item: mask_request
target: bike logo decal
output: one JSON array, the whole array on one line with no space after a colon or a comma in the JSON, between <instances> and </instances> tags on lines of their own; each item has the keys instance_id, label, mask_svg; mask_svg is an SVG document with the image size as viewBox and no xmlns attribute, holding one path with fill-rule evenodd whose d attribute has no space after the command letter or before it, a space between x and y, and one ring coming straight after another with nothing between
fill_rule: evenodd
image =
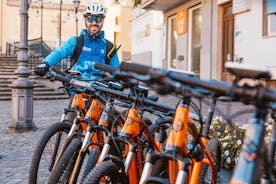
<instances>
[{"instance_id":1,"label":"bike logo decal","mask_svg":"<svg viewBox=\"0 0 276 184\"><path fill-rule=\"evenodd\" d=\"M182 120L181 119L177 119L173 124L173 129L176 131L181 131L183 127L182 124Z\"/></svg>"},{"instance_id":2,"label":"bike logo decal","mask_svg":"<svg viewBox=\"0 0 276 184\"><path fill-rule=\"evenodd\" d=\"M134 123L133 119L131 118L127 118L126 122L124 122L128 125L130 125Z\"/></svg>"}]
</instances>

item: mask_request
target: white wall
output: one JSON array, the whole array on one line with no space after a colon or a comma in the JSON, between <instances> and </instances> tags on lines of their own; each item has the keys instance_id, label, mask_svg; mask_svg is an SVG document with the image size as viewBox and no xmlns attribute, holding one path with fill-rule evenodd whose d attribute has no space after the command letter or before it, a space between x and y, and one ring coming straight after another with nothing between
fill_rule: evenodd
<instances>
[{"instance_id":1,"label":"white wall","mask_svg":"<svg viewBox=\"0 0 276 184\"><path fill-rule=\"evenodd\" d=\"M163 46L164 42L163 27L163 16L162 12L156 11L151 11L141 10L140 8L136 8L134 11L133 15L132 28L132 55L138 55L142 56L145 53L148 57L150 52L151 54L151 63L153 67L162 67L162 58L163 54L162 53L164 49L161 49L165 46ZM149 26L150 28L150 34L146 36L146 27ZM138 59L134 62L138 62L139 58L135 57L132 58L136 58ZM142 63L145 61L139 61Z\"/></svg>"},{"instance_id":2,"label":"white wall","mask_svg":"<svg viewBox=\"0 0 276 184\"><path fill-rule=\"evenodd\" d=\"M242 57L244 63L256 65L260 65L268 67L271 69L274 79L276 79L276 37L263 37L262 34L262 1L258 1L252 0L251 3L251 7L250 11L238 14L235 15L235 33L240 35L235 37L234 54L235 52L236 57Z\"/></svg>"}]
</instances>

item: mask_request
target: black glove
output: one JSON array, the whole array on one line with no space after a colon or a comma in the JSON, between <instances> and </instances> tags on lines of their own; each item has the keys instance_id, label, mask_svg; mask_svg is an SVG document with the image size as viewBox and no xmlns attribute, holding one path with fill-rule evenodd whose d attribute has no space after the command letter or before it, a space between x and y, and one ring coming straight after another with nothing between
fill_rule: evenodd
<instances>
[{"instance_id":1,"label":"black glove","mask_svg":"<svg viewBox=\"0 0 276 184\"><path fill-rule=\"evenodd\" d=\"M42 63L38 65L37 65L34 70L34 72L36 75L43 76L49 71L49 65L46 63Z\"/></svg>"}]
</instances>

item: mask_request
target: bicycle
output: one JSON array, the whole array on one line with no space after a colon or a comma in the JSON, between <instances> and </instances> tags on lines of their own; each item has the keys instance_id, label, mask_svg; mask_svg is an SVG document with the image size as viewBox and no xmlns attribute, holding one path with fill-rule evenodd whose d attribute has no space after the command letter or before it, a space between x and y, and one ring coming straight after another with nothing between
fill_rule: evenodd
<instances>
[{"instance_id":1,"label":"bicycle","mask_svg":"<svg viewBox=\"0 0 276 184\"><path fill-rule=\"evenodd\" d=\"M84 139L82 149L78 157L76 165L75 163L76 157L74 157L74 155L76 156L79 149L80 149L80 141L77 139L72 141L72 144L68 146L68 147L63 154L60 160L57 164L56 168L52 173L49 180L50 183L55 183L59 182L61 176L64 171L66 171L66 173L65 180L69 180L69 175L70 177L70 183L74 183L78 174L80 167L81 167L84 156L83 154L86 153L88 137L90 136L91 132L90 130L92 130L96 128L94 125L93 127L89 127L89 131L86 132L89 134L86 134ZM130 94L112 90L106 87L99 86L88 83L82 81L78 81L73 79L72 80L64 78L55 74L50 73L50 77L54 79L63 81L64 80L71 84L72 85L85 87L87 91L91 91L95 94L95 90L98 91L111 94L118 96L122 98L127 98L131 95ZM132 92L137 93L145 93L145 89L141 88L137 88ZM99 115L99 111L96 110L96 112L92 111L92 112L89 111L85 114L98 115ZM101 142L97 140L93 143L98 145L98 147L100 143ZM97 122L98 118L93 117L93 121ZM72 165L75 165L74 171L72 172ZM91 110L95 110L94 105L91 109ZM98 99L101 96L97 95L96 95ZM132 96L132 99L135 100L135 97ZM89 145L94 144L90 142ZM74 143L78 141L79 143ZM74 174L70 176L71 173Z\"/></svg>"},{"instance_id":2,"label":"bicycle","mask_svg":"<svg viewBox=\"0 0 276 184\"><path fill-rule=\"evenodd\" d=\"M265 88L262 83L258 82L262 79L265 80L271 80L271 73L266 68L243 65L235 63L226 63L226 67L229 72L236 76L230 94L233 95L239 90L235 88L242 88L244 91L242 102L253 104L255 108L253 115L249 121L244 140L241 153L240 153L237 164L234 169L233 175L230 181L231 184L244 183L276 183L275 151L276 141L276 123L276 91ZM269 143L266 145L264 140L265 136L265 126L266 118L270 115L273 121L271 137ZM240 86L239 82L244 79L254 80L255 84L251 87L246 83Z\"/></svg>"},{"instance_id":3,"label":"bicycle","mask_svg":"<svg viewBox=\"0 0 276 184\"><path fill-rule=\"evenodd\" d=\"M29 174L29 183L34 184L38 183L45 182L50 174L54 166L56 159L58 160L59 156L58 155L64 150L66 146L61 147L61 143L66 142L65 140L71 135L74 130L74 118L76 117L77 111L81 113L85 111L85 104L87 104L88 100L84 100L83 96L76 94L70 99L72 99L68 108L65 108L59 122L55 123L49 127L47 129L41 136L40 140L37 143L33 155L31 162ZM61 75L64 76L68 75L53 67L52 70L57 72ZM45 166L49 167L48 168L46 173ZM68 90L68 85L64 87ZM44 168L40 168L41 165ZM67 90L67 91L69 95L69 91Z\"/></svg>"},{"instance_id":4,"label":"bicycle","mask_svg":"<svg viewBox=\"0 0 276 184\"><path fill-rule=\"evenodd\" d=\"M119 136L109 135L106 143L105 144L98 163L87 177L84 183L89 182L94 183L98 183L103 177L119 174L115 177L110 177L108 178L117 182L125 180L126 181L128 180L132 183L136 183L139 179L139 174L142 168L142 146L140 141L141 131L149 142L148 146L149 145L153 147L158 150L160 149L156 144L143 119L143 113L146 109L145 105L149 105L154 108L162 108L166 111L171 110L170 108L164 109L164 107L148 98L148 89L138 86L137 88L134 83L130 94L117 94L117 97L132 102L126 106L129 106L130 108L127 115L126 120L119 134ZM108 153L111 143L120 147L124 145L120 155L118 156ZM123 173L113 172L115 168L116 171L120 170ZM107 171L111 171L112 172L104 173ZM126 173L129 173L128 177Z\"/></svg>"},{"instance_id":5,"label":"bicycle","mask_svg":"<svg viewBox=\"0 0 276 184\"><path fill-rule=\"evenodd\" d=\"M58 80L68 84L79 87L84 88L83 91L79 88L77 91L83 92L74 96L72 103L75 104L80 104L80 108L73 105L74 109L78 112L85 107L85 103L82 101L84 96L91 96L93 99L90 108L84 112L81 110L83 117L85 114L85 118L80 118L80 112L75 119L70 131L70 136L66 139L66 143L64 144L64 148L57 160L52 173L51 174L49 180L52 183L57 183L65 170L66 169L66 175L64 180L69 180L74 164L76 169L73 172L73 184L77 176L83 160L87 151L88 147L93 150L96 150L92 145L93 143L97 147L99 146L102 139L99 134L94 132L96 127L95 126L99 118L105 102L105 99L93 89L97 86L101 86L103 90L108 87L114 88L118 86L112 85L106 86L99 82L94 82L94 83L82 81L62 75L55 72L51 71L47 74L47 78L51 78L51 80ZM78 137L82 138L84 133L84 139L83 144L80 139L73 139L71 138ZM87 146L89 138L91 137L92 144L90 141L89 145ZM114 111L114 114L119 115L118 111ZM116 119L118 121L122 116ZM87 95L88 90L91 92ZM74 131L78 128L78 132ZM81 148L79 155L77 154ZM94 156L95 159L98 156ZM75 165L76 159L77 163ZM80 148L81 143L82 147Z\"/></svg>"},{"instance_id":6,"label":"bicycle","mask_svg":"<svg viewBox=\"0 0 276 184\"><path fill-rule=\"evenodd\" d=\"M143 125L143 121L139 118L143 116L139 113L142 111L148 111L152 114L156 114L159 115L169 110L170 113L174 112L174 108L169 108L163 105L162 106L156 103L154 104L147 102L145 98L134 99L134 100L130 98L129 101L133 102L133 107L129 111L126 120L119 137L111 137L109 140L114 140L118 142L121 142L126 145L126 149L123 157L117 158L113 156L106 153L107 151L102 151L98 164L91 172L86 178L84 183L98 183L99 181L103 182L128 183L139 183L139 179L140 180L143 162L142 153L140 144L139 140L142 133L147 142L147 146L157 152L161 152L161 148L160 143L164 142L164 137L157 141L152 137L153 132L155 132L160 129L162 130L160 135L164 135L164 130L161 125L172 121L172 114L166 114L166 117L170 117L169 119L162 117L158 123L154 124L148 128ZM121 80L126 80L127 76L123 75L121 77L119 73L115 74L115 78L119 78ZM155 168L157 174L163 169L160 165ZM103 66L102 70L108 70L108 66ZM105 145L108 151L108 141ZM143 102L142 104L138 104L137 102ZM142 110L140 109L142 106Z\"/></svg>"},{"instance_id":7,"label":"bicycle","mask_svg":"<svg viewBox=\"0 0 276 184\"><path fill-rule=\"evenodd\" d=\"M269 109L272 109L272 116L275 120L275 113L276 91L266 88L258 81L262 79L267 80L271 79L268 70L259 68L245 65L234 63L227 63L226 68L236 77L235 81L231 84L223 82L202 80L198 78L193 78L172 71L154 70L149 67L137 65L132 66L127 64L127 69L143 75L152 75L147 77L150 78L150 82L155 81L163 81L160 79L168 78L179 82L184 85L192 87L189 91L199 87L214 93L218 96L228 96L235 100L241 101L246 104L250 104L255 106L255 111L249 125L249 129L246 133L244 144L236 167L235 167L233 176L230 183L256 183L260 182L260 177L264 181L274 183L275 181L275 169L274 165L275 163L274 159L275 155L275 121L274 124L274 131L268 149L264 145L264 132L265 128L264 123L268 113ZM239 84L241 79L246 79L251 80L253 79L258 82L253 86L248 85L247 83ZM182 172L181 181L188 174L191 172ZM170 90L174 87L174 83L170 83ZM263 160L266 165L262 166L260 160ZM255 173L264 173L261 177ZM261 167L263 172L257 172ZM177 182L180 181L177 176ZM144 80L146 77L142 77Z\"/></svg>"},{"instance_id":8,"label":"bicycle","mask_svg":"<svg viewBox=\"0 0 276 184\"><path fill-rule=\"evenodd\" d=\"M203 183L205 175L208 171L209 178L214 184L217 181L220 168L220 145L218 139L213 139L209 140L208 134L211 124L212 118L215 108L215 104L217 96L210 94L210 92L199 88L197 89L193 89L188 86L170 78L166 75L168 72L148 68L142 72L148 71L147 75L151 74L152 76L145 77L133 76L133 77L143 81L154 87L156 91L163 94L174 93L182 96L182 99L176 108L172 128L169 133L169 136L167 140L165 150L160 153L150 150L147 155L146 160L147 161L143 169L143 173L141 177L140 183L158 182L161 183L167 182L172 183ZM212 97L212 107L206 123L204 124L202 118L198 119L201 127L197 128L194 122L189 117L190 108L191 104L201 118L200 110L195 108L195 105L191 102L192 96L201 99L207 97L205 96ZM168 173L163 178L159 176L157 177L151 175L153 165L160 159L166 162ZM141 65L122 63L121 68L122 71L134 71L141 74L141 71L137 72L135 67L140 67L138 70L141 69ZM180 74L188 78L194 78L193 74ZM203 125L205 125L204 130L203 129Z\"/></svg>"}]
</instances>

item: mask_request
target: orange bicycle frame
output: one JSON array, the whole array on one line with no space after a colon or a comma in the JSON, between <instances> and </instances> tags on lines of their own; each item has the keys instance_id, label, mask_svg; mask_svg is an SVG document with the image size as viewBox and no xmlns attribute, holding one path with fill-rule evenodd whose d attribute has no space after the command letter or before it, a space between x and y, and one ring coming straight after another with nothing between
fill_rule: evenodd
<instances>
[{"instance_id":1,"label":"orange bicycle frame","mask_svg":"<svg viewBox=\"0 0 276 184\"><path fill-rule=\"evenodd\" d=\"M159 147L155 144L154 140L151 136L150 131L149 133L148 129L144 128L144 124L142 118L141 118L139 110L132 108L131 108L128 113L126 120L122 129L121 136L122 134L130 136L129 137L129 141L133 143L136 139L137 140L142 130L148 140L152 143L154 148L160 152L160 151ZM134 156L132 158L129 169L128 168L129 179L129 183L134 184L138 184L142 173L142 164L141 151L139 143L139 141L136 142L138 143L137 150L137 154ZM129 146L127 144L125 148L125 153L127 154L129 150Z\"/></svg>"},{"instance_id":2,"label":"orange bicycle frame","mask_svg":"<svg viewBox=\"0 0 276 184\"><path fill-rule=\"evenodd\" d=\"M93 99L93 100L88 110L85 115L85 118L89 119L90 121L93 125L97 125L101 115L102 111L104 107L104 105L97 99ZM93 134L90 140L93 142L103 142L103 140L100 140L100 135L97 133L93 133ZM87 123L82 123L82 125L85 131L88 131L88 128ZM97 147L96 145L92 145L88 148L92 149Z\"/></svg>"},{"instance_id":3,"label":"orange bicycle frame","mask_svg":"<svg viewBox=\"0 0 276 184\"><path fill-rule=\"evenodd\" d=\"M176 112L174 118L173 125L166 143L166 150L182 150L177 152L181 158L182 157L188 154L188 133L190 133L194 138L198 136L198 134L192 119L188 116L190 111L188 105L184 104L177 107ZM203 163L211 166L212 172L212 183L214 183L213 178L215 177L214 166L214 162L212 158L207 149L208 139L201 137L200 144L202 148L204 153L207 158L203 158L200 162L196 162L193 158L190 164L191 164L188 175L188 184L198 184L201 168ZM178 165L177 161L169 160L169 179L170 183L175 183L178 171Z\"/></svg>"},{"instance_id":4,"label":"orange bicycle frame","mask_svg":"<svg viewBox=\"0 0 276 184\"><path fill-rule=\"evenodd\" d=\"M176 111L171 131L170 132L169 136L166 143L166 150L174 150L175 148L176 147L183 151L184 154L187 154L188 150L187 151L188 137L188 130L189 112L189 108L182 106L178 106L176 110ZM177 174L178 168L176 161L171 161L170 159L169 164L169 177L170 183L175 183Z\"/></svg>"}]
</instances>

